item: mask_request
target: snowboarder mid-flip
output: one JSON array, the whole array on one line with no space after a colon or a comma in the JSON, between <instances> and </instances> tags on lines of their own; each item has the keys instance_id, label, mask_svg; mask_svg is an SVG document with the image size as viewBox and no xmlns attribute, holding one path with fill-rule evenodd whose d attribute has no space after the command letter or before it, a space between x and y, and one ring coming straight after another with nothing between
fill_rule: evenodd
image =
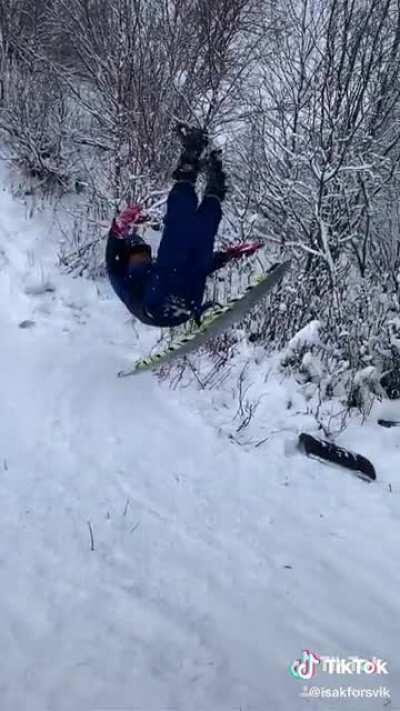
<instances>
[{"instance_id":1,"label":"snowboarder mid-flip","mask_svg":"<svg viewBox=\"0 0 400 711\"><path fill-rule=\"evenodd\" d=\"M151 248L137 233L138 226L149 219L138 207L129 207L114 220L109 235L106 252L107 271L114 290L132 314L145 324L160 327L172 327L177 326L193 318L199 323L201 315L208 306L202 304L207 277L231 260L252 254L259 248L260 244L246 244L229 248L224 251L214 252L214 243L222 216L222 203L226 194L226 176L222 166L221 151L211 151L206 162L207 179L203 198L200 204L195 190L196 181L202 166L201 158L208 145L208 137L206 131L179 124L177 129L182 145L182 152L177 167L172 176L175 182L168 199L163 233L156 260L152 259Z\"/></svg>"}]
</instances>

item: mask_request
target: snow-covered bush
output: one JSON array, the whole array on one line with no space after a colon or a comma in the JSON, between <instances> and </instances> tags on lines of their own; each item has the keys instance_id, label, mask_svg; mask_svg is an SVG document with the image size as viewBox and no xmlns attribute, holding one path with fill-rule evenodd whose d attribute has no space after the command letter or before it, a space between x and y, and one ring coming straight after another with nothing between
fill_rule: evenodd
<instances>
[{"instance_id":1,"label":"snow-covered bush","mask_svg":"<svg viewBox=\"0 0 400 711\"><path fill-rule=\"evenodd\" d=\"M293 350L285 363L310 380L329 380L328 392L344 385L349 404L365 404L364 391L381 397L383 384L389 397L395 395L400 385L398 343L393 334L393 319L399 317L400 233L399 207L400 169L400 94L397 86L400 67L400 46L398 39L400 11L397 3L377 0L358 0L350 4L334 0L323 3L276 3L273 11L276 31L264 42L255 78L257 89L246 87L245 95L254 105L239 135L235 178L241 232L264 240L273 260L292 257L292 274L270 301L246 320L253 341L277 348L287 347L287 342L316 319L320 324L320 345Z\"/></svg>"}]
</instances>

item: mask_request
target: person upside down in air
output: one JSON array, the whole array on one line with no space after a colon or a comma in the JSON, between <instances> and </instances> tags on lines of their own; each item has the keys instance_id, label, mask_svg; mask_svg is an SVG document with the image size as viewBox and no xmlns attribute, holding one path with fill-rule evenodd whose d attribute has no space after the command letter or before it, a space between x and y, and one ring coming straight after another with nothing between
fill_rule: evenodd
<instances>
[{"instance_id":1,"label":"person upside down in air","mask_svg":"<svg viewBox=\"0 0 400 711\"><path fill-rule=\"evenodd\" d=\"M222 166L221 151L211 151L206 164L207 178L203 199L200 204L195 189L196 181L201 168L201 157L208 145L207 133L203 130L179 124L177 130L183 148L178 165L172 176L175 182L168 198L163 232L156 260L152 259L151 247L137 234L138 226L149 219L138 207L129 207L113 221L109 234L106 250L106 266L111 285L118 296L134 316L147 325L159 327L175 327L191 319L199 323L203 312L208 308L209 304L202 305L207 277L227 264L231 260L252 254L262 245L258 244L245 244L214 252L214 244L222 217L222 206L226 193L226 176Z\"/></svg>"}]
</instances>

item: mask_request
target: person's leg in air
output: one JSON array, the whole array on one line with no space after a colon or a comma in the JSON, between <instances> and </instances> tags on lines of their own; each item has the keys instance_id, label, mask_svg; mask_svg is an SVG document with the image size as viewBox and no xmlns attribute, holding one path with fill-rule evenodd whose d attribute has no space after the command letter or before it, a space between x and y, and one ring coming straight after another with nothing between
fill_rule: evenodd
<instances>
[{"instance_id":1,"label":"person's leg in air","mask_svg":"<svg viewBox=\"0 0 400 711\"><path fill-rule=\"evenodd\" d=\"M204 130L180 125L177 130L183 149L177 167L172 175L175 183L168 198L167 211L164 220L164 229L158 252L153 276L145 295L145 306L147 313L156 318L158 323L171 326L176 325L177 321L184 321L191 317L187 296L188 286L191 282L190 267L191 240L195 230L198 201L195 186L200 169L200 161L202 153L208 145L208 135Z\"/></svg>"},{"instance_id":2,"label":"person's leg in air","mask_svg":"<svg viewBox=\"0 0 400 711\"><path fill-rule=\"evenodd\" d=\"M176 182L169 195L167 205L167 211L164 221L165 225L157 257L157 264L163 271L184 266L188 259L187 248L189 244L190 236L194 228L194 222L198 206L198 198L195 190L195 186L200 169L200 158L208 143L208 137L206 132L200 129L186 127L178 124L177 130L183 149L177 167L172 176Z\"/></svg>"},{"instance_id":3,"label":"person's leg in air","mask_svg":"<svg viewBox=\"0 0 400 711\"><path fill-rule=\"evenodd\" d=\"M226 185L226 175L223 169L221 151L212 151L209 158L207 174L207 181L203 199L196 213L195 230L193 235L191 255L192 264L195 270L196 277L193 281L193 300L195 313L200 314L207 275L209 273L213 258L215 240L217 235L222 216L222 204L225 198L227 190Z\"/></svg>"}]
</instances>

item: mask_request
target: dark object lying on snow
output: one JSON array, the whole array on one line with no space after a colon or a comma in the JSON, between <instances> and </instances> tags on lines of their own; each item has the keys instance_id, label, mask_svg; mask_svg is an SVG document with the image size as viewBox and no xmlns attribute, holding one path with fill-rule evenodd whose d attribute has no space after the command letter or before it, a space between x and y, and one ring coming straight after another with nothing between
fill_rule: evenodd
<instances>
[{"instance_id":1,"label":"dark object lying on snow","mask_svg":"<svg viewBox=\"0 0 400 711\"><path fill-rule=\"evenodd\" d=\"M302 432L299 436L298 446L300 450L309 456L317 458L349 469L364 480L371 481L376 479L376 473L374 468L370 461L362 455L352 452L327 441L317 439L310 435Z\"/></svg>"},{"instance_id":2,"label":"dark object lying on snow","mask_svg":"<svg viewBox=\"0 0 400 711\"><path fill-rule=\"evenodd\" d=\"M400 427L400 421L387 420L383 419L378 419L378 424L383 427L388 428L396 427Z\"/></svg>"}]
</instances>

